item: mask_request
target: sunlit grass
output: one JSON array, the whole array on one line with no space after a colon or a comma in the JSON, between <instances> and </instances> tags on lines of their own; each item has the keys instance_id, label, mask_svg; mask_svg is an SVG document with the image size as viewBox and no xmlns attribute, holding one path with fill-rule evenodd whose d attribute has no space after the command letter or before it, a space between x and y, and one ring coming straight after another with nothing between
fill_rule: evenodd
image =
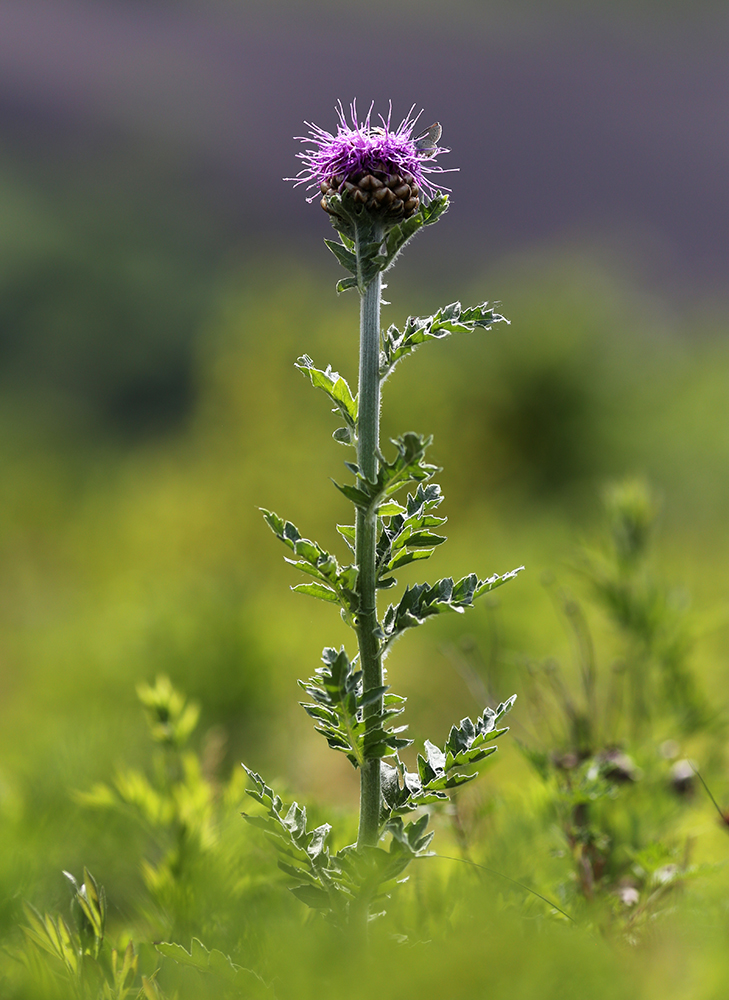
<instances>
[{"instance_id":1,"label":"sunlit grass","mask_svg":"<svg viewBox=\"0 0 729 1000\"><path fill-rule=\"evenodd\" d=\"M25 436L20 449L4 408L0 438L7 474L2 493L0 809L4 932L16 944L22 898L43 910L67 913L67 891L59 871L90 869L109 894L109 934L124 943L130 933L140 945L175 925L150 899L141 875L143 859L159 856L160 846L128 816L103 821L72 797L126 767L149 768L150 749L134 686L163 673L201 705L201 723L193 744L218 787L226 786L242 758L281 777L289 797L339 808L338 847L350 840L357 792L347 765L334 764L302 712L290 708L296 678L311 673L323 645L344 642L348 634L330 611L289 592L291 578L256 508L272 507L333 548L329 525L346 517L346 505L326 479L339 474L342 451L327 435L335 426L291 364L302 351L349 374L355 368L355 332L341 302L322 308L304 272L279 282L257 275L228 294L199 347L199 403L187 428L131 449L110 444L51 445L48 435ZM606 480L642 473L661 498L651 570L670 587L684 587L694 645L688 661L721 722L725 714L727 608L725 498L729 489L725 337L715 316L687 339L675 319L622 284L571 263L541 275L518 269L488 278L513 326L418 354L400 379L404 397L387 399L392 429L402 430L401 413L435 436L434 458L443 462L450 551L440 569L501 573L524 562L528 570L491 606L443 621L398 643L390 665L399 690L411 695L408 720L414 735L442 738L451 719L477 710L473 674L500 699L518 691L511 735L527 740L525 665L557 659L570 686L578 674L570 637L542 582L546 570L582 603L603 677L622 654L620 639L571 566L580 543L600 538L600 492ZM481 787L459 797L457 813L438 816L440 852L483 864L527 887L450 860L423 859L381 929L382 961L357 987L364 994L486 996L498 989L514 997L717 997L724 989L728 837L701 788L681 803L656 778L622 792L611 822L622 835L686 851L698 869L631 941L612 897L589 904L579 897L551 785L539 782L512 742ZM235 784L219 820L221 851L211 886L188 916L184 934L209 932L205 944L255 966L281 996L359 995L346 986L354 958L347 943L309 920L279 880L272 860L240 819L243 789ZM728 799L721 726L676 736L671 715L658 714L654 737L633 749L646 776L662 767L657 745L671 737L700 765L721 804ZM202 980L189 981L166 962L167 988L180 976L181 996L220 996ZM11 962L3 995L35 997ZM576 917L577 929L555 914L529 888L555 901ZM141 962L149 972L160 959L148 948ZM407 934L412 944L396 947L389 934ZM444 698L443 672L457 680Z\"/></svg>"}]
</instances>

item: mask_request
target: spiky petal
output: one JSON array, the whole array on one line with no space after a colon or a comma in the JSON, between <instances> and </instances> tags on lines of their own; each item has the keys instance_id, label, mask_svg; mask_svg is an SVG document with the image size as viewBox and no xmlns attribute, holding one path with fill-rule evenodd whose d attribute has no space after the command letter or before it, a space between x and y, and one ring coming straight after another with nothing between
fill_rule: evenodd
<instances>
[{"instance_id":1,"label":"spiky petal","mask_svg":"<svg viewBox=\"0 0 729 1000\"><path fill-rule=\"evenodd\" d=\"M394 129L391 123L392 109L390 105L387 118L378 115L378 125L372 122L373 104L361 125L357 119L356 102L352 102L350 109L351 126L347 120L341 101L336 108L339 121L335 135L314 124L307 122L311 135L297 138L312 145L296 155L305 165L293 180L296 185L304 184L315 192L306 200L313 201L317 196L317 192L331 185L333 177L337 179L337 186L345 181L375 172L412 177L420 190L429 197L444 189L429 179L428 175L444 173L444 169L433 161L436 156L449 150L434 144L424 148L418 145L413 135L419 115L413 116L414 105L404 120Z\"/></svg>"}]
</instances>

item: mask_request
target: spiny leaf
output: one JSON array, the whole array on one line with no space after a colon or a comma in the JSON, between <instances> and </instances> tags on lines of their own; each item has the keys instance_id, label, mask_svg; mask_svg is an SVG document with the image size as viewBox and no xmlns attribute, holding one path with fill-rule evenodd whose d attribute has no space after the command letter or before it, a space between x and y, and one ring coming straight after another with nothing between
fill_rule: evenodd
<instances>
[{"instance_id":1,"label":"spiny leaf","mask_svg":"<svg viewBox=\"0 0 729 1000\"><path fill-rule=\"evenodd\" d=\"M339 533L345 540L351 549L353 550L355 539L355 525L336 525L336 528Z\"/></svg>"},{"instance_id":2,"label":"spiny leaf","mask_svg":"<svg viewBox=\"0 0 729 1000\"><path fill-rule=\"evenodd\" d=\"M303 537L295 525L282 519L274 512L261 508L265 520L274 533L298 558L285 560L316 580L316 584L303 584L292 587L294 591L340 605L345 615L353 615L356 611L358 599L355 590L358 570L353 566L340 567L335 557L324 549L317 543Z\"/></svg>"},{"instance_id":3,"label":"spiny leaf","mask_svg":"<svg viewBox=\"0 0 729 1000\"><path fill-rule=\"evenodd\" d=\"M448 207L448 195L441 193L436 194L428 204L422 204L414 215L389 228L384 240L378 231L376 222L366 208L355 202L346 190L341 194L336 193L327 195L327 207L331 223L340 235L341 242L326 240L326 245L353 277L340 280L337 285L338 291L357 286L362 294L378 273L390 267L403 247L420 229L437 221ZM358 239L358 253L355 252L355 233Z\"/></svg>"},{"instance_id":4,"label":"spiny leaf","mask_svg":"<svg viewBox=\"0 0 729 1000\"><path fill-rule=\"evenodd\" d=\"M384 579L394 570L413 561L428 558L432 553L432 547L446 541L445 537L426 531L432 527L438 527L446 522L446 518L436 516L433 512L442 502L443 497L439 485L432 483L425 485L421 483L413 494L408 494L405 506L399 505L400 509L386 521L381 522L377 548L377 563L378 585L382 586Z\"/></svg>"},{"instance_id":5,"label":"spiny leaf","mask_svg":"<svg viewBox=\"0 0 729 1000\"><path fill-rule=\"evenodd\" d=\"M484 746L507 732L507 728L495 729L496 722L510 710L516 699L515 695L499 705L496 710L487 707L474 723L470 718L462 719L460 725L452 728L445 745L442 749L426 739L425 755L419 754L417 758L418 774L408 772L396 753L381 763L382 790L389 816L393 818L433 802L446 799L448 791L474 780L478 776L478 772L456 773L455 768L477 765L497 751L496 745Z\"/></svg>"},{"instance_id":6,"label":"spiny leaf","mask_svg":"<svg viewBox=\"0 0 729 1000\"><path fill-rule=\"evenodd\" d=\"M502 576L495 574L486 581L479 580L476 574L471 574L454 583L453 578L443 578L433 585L417 584L406 589L398 605L390 605L385 614L382 625L381 634L384 641L383 649L390 645L394 639L408 629L422 624L427 618L437 614L452 612L463 613L465 608L472 607L474 598L500 586L517 575L524 567L520 567Z\"/></svg>"},{"instance_id":7,"label":"spiny leaf","mask_svg":"<svg viewBox=\"0 0 729 1000\"><path fill-rule=\"evenodd\" d=\"M459 302L454 302L428 317L409 317L402 332L392 325L383 336L383 348L381 356L380 375L384 379L391 373L397 362L428 340L443 339L455 333L469 334L480 328L485 329L498 322L509 322L486 302L474 307L463 308Z\"/></svg>"},{"instance_id":8,"label":"spiny leaf","mask_svg":"<svg viewBox=\"0 0 729 1000\"><path fill-rule=\"evenodd\" d=\"M348 484L341 485L335 481L333 481L336 488L349 500L358 507L362 509L366 509L370 506L372 499L370 492L359 489Z\"/></svg>"},{"instance_id":9,"label":"spiny leaf","mask_svg":"<svg viewBox=\"0 0 729 1000\"><path fill-rule=\"evenodd\" d=\"M433 554L434 549L422 549L412 552L405 549L399 552L386 566L386 572L391 572L408 564L415 561L421 561L427 559Z\"/></svg>"},{"instance_id":10,"label":"spiny leaf","mask_svg":"<svg viewBox=\"0 0 729 1000\"><path fill-rule=\"evenodd\" d=\"M355 767L362 767L367 759L380 756L402 746L408 745L410 741L398 737L399 729L386 729L383 724L401 713L404 699L391 695L378 715L365 718L364 709L384 698L388 690L385 685L363 692L362 671L355 670L343 647L338 651L332 648L325 648L322 655L323 664L308 681L298 682L313 701L302 705L307 713L317 722L316 731L323 735L331 748L343 752Z\"/></svg>"}]
</instances>

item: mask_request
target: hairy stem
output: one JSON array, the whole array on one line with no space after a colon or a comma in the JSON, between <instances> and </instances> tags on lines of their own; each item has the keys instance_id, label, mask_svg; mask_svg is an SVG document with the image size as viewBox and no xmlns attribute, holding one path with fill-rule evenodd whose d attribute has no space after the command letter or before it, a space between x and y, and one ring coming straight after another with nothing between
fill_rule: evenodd
<instances>
[{"instance_id":1,"label":"hairy stem","mask_svg":"<svg viewBox=\"0 0 729 1000\"><path fill-rule=\"evenodd\" d=\"M360 323L360 351L357 438L357 459L361 475L370 481L376 481L378 471L380 384L379 365L380 335L381 276L379 272L361 296ZM376 575L377 513L373 508L366 511L357 509L355 555L359 571L358 580L359 605L357 630L364 691L382 686L382 663L377 636ZM369 759L361 769L359 830L357 848L375 846L378 840L381 786L379 759ZM365 717L377 727L382 710L382 698L365 707Z\"/></svg>"}]
</instances>

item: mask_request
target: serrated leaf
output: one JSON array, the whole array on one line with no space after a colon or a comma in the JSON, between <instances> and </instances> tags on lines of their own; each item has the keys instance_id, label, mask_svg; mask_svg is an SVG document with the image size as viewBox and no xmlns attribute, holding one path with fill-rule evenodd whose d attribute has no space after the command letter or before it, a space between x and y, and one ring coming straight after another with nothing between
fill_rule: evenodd
<instances>
[{"instance_id":1,"label":"serrated leaf","mask_svg":"<svg viewBox=\"0 0 729 1000\"><path fill-rule=\"evenodd\" d=\"M325 239L324 242L328 249L332 252L339 262L345 269L350 271L353 275L357 275L357 259L354 253L344 245L333 240Z\"/></svg>"},{"instance_id":2,"label":"serrated leaf","mask_svg":"<svg viewBox=\"0 0 729 1000\"><path fill-rule=\"evenodd\" d=\"M235 964L229 957L217 949L208 950L197 938L192 938L190 953L186 951L181 945L170 942L159 942L155 944L156 950L163 956L171 959L180 965L194 968L202 972L216 974L229 981L239 982L244 979L255 986L265 989L265 985L254 973Z\"/></svg>"},{"instance_id":3,"label":"serrated leaf","mask_svg":"<svg viewBox=\"0 0 729 1000\"><path fill-rule=\"evenodd\" d=\"M300 704L305 710L309 716L318 721L323 722L331 726L336 726L338 722L338 718L336 712L329 708L318 704L309 704L301 702Z\"/></svg>"},{"instance_id":4,"label":"serrated leaf","mask_svg":"<svg viewBox=\"0 0 729 1000\"><path fill-rule=\"evenodd\" d=\"M355 590L358 573L355 566L340 567L335 557L325 550L317 543L303 537L296 526L289 521L285 521L273 512L261 508L262 512L267 523L276 535L298 558L292 559L286 557L286 561L317 581L315 584L302 584L291 587L294 591L307 594L330 603L336 603L340 605L345 616L354 614L358 606L358 598Z\"/></svg>"},{"instance_id":5,"label":"serrated leaf","mask_svg":"<svg viewBox=\"0 0 729 1000\"><path fill-rule=\"evenodd\" d=\"M448 202L447 196L438 193L427 205L422 204L414 215L396 225L391 225L383 239L373 218L364 207L355 202L347 191L340 193L330 193L326 197L330 221L340 235L341 243L326 241L328 247L344 267L356 276L359 289L362 294L376 275L391 266L403 246L420 229L435 222L447 208ZM344 279L337 286L352 287L352 283ZM355 234L357 238L358 252L355 256Z\"/></svg>"},{"instance_id":6,"label":"serrated leaf","mask_svg":"<svg viewBox=\"0 0 729 1000\"><path fill-rule=\"evenodd\" d=\"M496 574L479 584L474 593L474 598L477 598L501 586L510 580L515 578L518 574L524 570L525 566L521 566L501 576Z\"/></svg>"},{"instance_id":7,"label":"serrated leaf","mask_svg":"<svg viewBox=\"0 0 729 1000\"><path fill-rule=\"evenodd\" d=\"M309 879L312 884L318 885L318 878L303 866L307 864L307 861L302 859L298 865L288 863L279 858L277 861L277 867L286 874L299 881L303 878Z\"/></svg>"},{"instance_id":8,"label":"serrated leaf","mask_svg":"<svg viewBox=\"0 0 729 1000\"><path fill-rule=\"evenodd\" d=\"M448 206L448 199L446 195L438 194L427 205L421 204L418 211L413 216L390 228L387 234L382 251L375 258L376 267L380 270L385 270L390 268L405 245L423 226L432 224L441 216Z\"/></svg>"},{"instance_id":9,"label":"serrated leaf","mask_svg":"<svg viewBox=\"0 0 729 1000\"><path fill-rule=\"evenodd\" d=\"M325 851L325 846L328 836L332 829L330 824L323 824L315 829L311 834L309 843L307 847L307 852L312 859L320 857Z\"/></svg>"},{"instance_id":10,"label":"serrated leaf","mask_svg":"<svg viewBox=\"0 0 729 1000\"><path fill-rule=\"evenodd\" d=\"M413 532L407 539L407 545L414 547L434 547L441 544L447 540L447 538L428 531Z\"/></svg>"},{"instance_id":11,"label":"serrated leaf","mask_svg":"<svg viewBox=\"0 0 729 1000\"><path fill-rule=\"evenodd\" d=\"M395 638L409 628L418 626L433 615L454 612L462 613L466 608L473 606L474 597L496 587L513 578L522 568L501 576L495 575L487 581L479 581L476 574L470 574L455 583L451 578L443 578L431 586L424 584L417 584L406 589L398 605L390 605L385 614L382 624L382 631L385 641L383 652Z\"/></svg>"},{"instance_id":12,"label":"serrated leaf","mask_svg":"<svg viewBox=\"0 0 729 1000\"><path fill-rule=\"evenodd\" d=\"M438 467L424 462L424 455L432 439L410 432L391 440L396 448L396 456L391 462L380 455L378 475L376 482L369 482L360 475L358 468L350 463L345 463L355 472L357 485L334 483L338 490L360 509L366 510L379 508L385 503L389 502L395 493L412 483L421 483L428 480L438 471Z\"/></svg>"},{"instance_id":13,"label":"serrated leaf","mask_svg":"<svg viewBox=\"0 0 729 1000\"><path fill-rule=\"evenodd\" d=\"M454 302L426 318L409 317L402 332L392 325L383 337L381 377L385 378L391 373L397 362L428 340L442 339L455 333L468 334L480 328L485 329L498 322L508 322L503 316L497 313L485 302L475 307L463 308L459 302Z\"/></svg>"},{"instance_id":14,"label":"serrated leaf","mask_svg":"<svg viewBox=\"0 0 729 1000\"><path fill-rule=\"evenodd\" d=\"M430 225L436 222L449 209L449 195L446 193L439 193L427 204L422 207L422 216L425 225Z\"/></svg>"},{"instance_id":15,"label":"serrated leaf","mask_svg":"<svg viewBox=\"0 0 729 1000\"><path fill-rule=\"evenodd\" d=\"M433 554L434 549L419 549L411 552L406 549L398 553L388 564L386 571L389 572L393 571L415 561L420 561L428 559Z\"/></svg>"},{"instance_id":16,"label":"serrated leaf","mask_svg":"<svg viewBox=\"0 0 729 1000\"><path fill-rule=\"evenodd\" d=\"M309 584L301 584L290 587L292 591L308 595L330 603L339 604L339 597L334 591L322 584L315 583Z\"/></svg>"},{"instance_id":17,"label":"serrated leaf","mask_svg":"<svg viewBox=\"0 0 729 1000\"><path fill-rule=\"evenodd\" d=\"M494 722L512 706L516 696L512 696L495 710L487 707L475 723L469 718L462 719L459 726L453 726L446 743L442 749L429 741L424 742L425 755L417 754L418 775L408 774L398 757L394 757L396 765L394 769L389 765L383 764L383 781L387 780L387 802L393 817L404 814L434 801L446 799L449 791L473 780L478 776L477 770L469 773L454 772L454 768L480 764L498 750L494 745L484 746L484 741L499 738L507 729L494 730Z\"/></svg>"},{"instance_id":18,"label":"serrated leaf","mask_svg":"<svg viewBox=\"0 0 729 1000\"><path fill-rule=\"evenodd\" d=\"M371 689L359 696L357 702L359 707L365 707L379 700L388 690L388 686L380 686Z\"/></svg>"},{"instance_id":19,"label":"serrated leaf","mask_svg":"<svg viewBox=\"0 0 729 1000\"><path fill-rule=\"evenodd\" d=\"M208 949L194 936L191 940L191 947L189 953L182 945L171 942L155 942L155 950L179 964L200 969L207 968L209 956Z\"/></svg>"},{"instance_id":20,"label":"serrated leaf","mask_svg":"<svg viewBox=\"0 0 729 1000\"><path fill-rule=\"evenodd\" d=\"M253 975L249 970L245 970L233 963L229 956L217 949L212 949L209 953L208 963L208 968L211 972L215 973L228 980L239 980L239 972L244 974Z\"/></svg>"},{"instance_id":21,"label":"serrated leaf","mask_svg":"<svg viewBox=\"0 0 729 1000\"><path fill-rule=\"evenodd\" d=\"M379 506L377 512L380 517L399 515L407 514L407 509L395 501L390 499Z\"/></svg>"},{"instance_id":22,"label":"serrated leaf","mask_svg":"<svg viewBox=\"0 0 729 1000\"><path fill-rule=\"evenodd\" d=\"M504 702L500 704L496 712L496 720L511 710L517 699L517 695L515 694L511 696Z\"/></svg>"}]
</instances>

